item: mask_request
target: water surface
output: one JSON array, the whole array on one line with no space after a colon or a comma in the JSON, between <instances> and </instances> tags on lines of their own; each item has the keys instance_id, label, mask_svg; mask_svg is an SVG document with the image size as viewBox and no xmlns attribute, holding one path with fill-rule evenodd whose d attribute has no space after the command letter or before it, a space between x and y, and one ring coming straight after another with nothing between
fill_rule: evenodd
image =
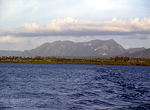
<instances>
[{"instance_id":1,"label":"water surface","mask_svg":"<svg viewBox=\"0 0 150 110\"><path fill-rule=\"evenodd\" d=\"M50 64L33 64L11 63L0 63L0 110L113 110L146 110L150 109L150 67L146 66L114 66L108 65L110 66L102 65L84 65Z\"/></svg>"}]
</instances>

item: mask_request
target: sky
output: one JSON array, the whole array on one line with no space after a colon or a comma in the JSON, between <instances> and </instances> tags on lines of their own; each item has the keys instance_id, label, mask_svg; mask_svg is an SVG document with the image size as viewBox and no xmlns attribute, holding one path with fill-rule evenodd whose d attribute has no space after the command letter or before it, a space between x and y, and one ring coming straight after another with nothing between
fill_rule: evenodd
<instances>
[{"instance_id":1,"label":"sky","mask_svg":"<svg viewBox=\"0 0 150 110\"><path fill-rule=\"evenodd\" d=\"M114 39L118 43L122 45L125 49L132 48L141 47L150 48L150 0L73 0L14 0L0 0L0 50L17 50L21 51L28 50L35 48L47 42L52 42L60 40L60 41L64 41L68 40L76 42L85 42L97 39L101 40L105 40Z\"/></svg>"}]
</instances>

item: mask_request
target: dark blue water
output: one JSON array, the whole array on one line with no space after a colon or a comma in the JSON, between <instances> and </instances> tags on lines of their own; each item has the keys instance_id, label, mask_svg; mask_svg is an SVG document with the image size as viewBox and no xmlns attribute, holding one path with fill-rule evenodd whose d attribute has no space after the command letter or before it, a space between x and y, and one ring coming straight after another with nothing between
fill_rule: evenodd
<instances>
[{"instance_id":1,"label":"dark blue water","mask_svg":"<svg viewBox=\"0 0 150 110\"><path fill-rule=\"evenodd\" d=\"M93 65L76 65L54 64L34 64L4 63L0 63L0 110L146 110L150 109L150 67L146 66L115 66Z\"/></svg>"}]
</instances>

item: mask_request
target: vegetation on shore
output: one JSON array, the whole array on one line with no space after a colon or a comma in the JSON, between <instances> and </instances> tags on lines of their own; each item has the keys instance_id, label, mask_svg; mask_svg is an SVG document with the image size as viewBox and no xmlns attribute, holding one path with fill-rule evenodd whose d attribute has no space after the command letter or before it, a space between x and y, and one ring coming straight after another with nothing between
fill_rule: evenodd
<instances>
[{"instance_id":1,"label":"vegetation on shore","mask_svg":"<svg viewBox=\"0 0 150 110\"><path fill-rule=\"evenodd\" d=\"M150 59L141 58L137 58L121 57L115 57L108 59L95 58L90 59L84 58L65 58L49 57L45 57L37 56L33 58L31 57L18 57L12 56L14 57L8 56L10 57L5 56L1 56L3 57L0 57L0 62L17 63L43 63L60 64L88 64L105 65L131 65L146 66L150 66Z\"/></svg>"}]
</instances>

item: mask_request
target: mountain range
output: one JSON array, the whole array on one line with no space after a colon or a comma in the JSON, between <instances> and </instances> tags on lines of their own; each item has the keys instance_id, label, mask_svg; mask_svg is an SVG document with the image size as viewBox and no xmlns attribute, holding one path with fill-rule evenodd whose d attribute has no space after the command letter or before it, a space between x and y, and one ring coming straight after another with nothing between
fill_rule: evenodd
<instances>
[{"instance_id":1,"label":"mountain range","mask_svg":"<svg viewBox=\"0 0 150 110\"><path fill-rule=\"evenodd\" d=\"M122 55L120 56L126 57L139 58L146 58L150 59L150 49L146 49L144 50L138 51L131 53L129 53L129 52Z\"/></svg>"},{"instance_id":2,"label":"mountain range","mask_svg":"<svg viewBox=\"0 0 150 110\"><path fill-rule=\"evenodd\" d=\"M122 56L135 57L146 58L150 58L150 49L147 49L143 47L141 48L136 48L124 49L123 46L122 46L113 40L112 39L110 40L94 40L87 42L81 42L75 43L71 41L57 41L50 43L48 42L34 49L22 51L0 51L0 56L18 56L27 57L44 56L42 57L48 56L65 57L107 57Z\"/></svg>"},{"instance_id":3,"label":"mountain range","mask_svg":"<svg viewBox=\"0 0 150 110\"><path fill-rule=\"evenodd\" d=\"M33 57L37 55L42 56L81 56L98 56L115 55L119 55L125 53L126 50L120 45L118 44L113 40L101 41L103 40L94 40L87 42L83 42L75 43L71 41L56 41L52 43L45 43L42 45L34 49L28 51L24 51L23 54L25 56L33 56Z\"/></svg>"}]
</instances>

